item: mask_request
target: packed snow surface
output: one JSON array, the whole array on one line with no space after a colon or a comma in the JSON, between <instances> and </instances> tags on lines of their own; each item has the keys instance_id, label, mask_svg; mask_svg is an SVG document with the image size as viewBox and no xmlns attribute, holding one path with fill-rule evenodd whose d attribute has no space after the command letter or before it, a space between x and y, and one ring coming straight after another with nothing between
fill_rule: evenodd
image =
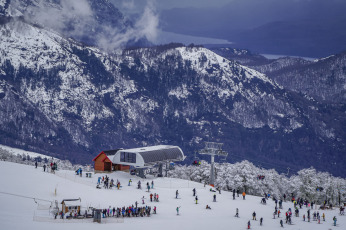
<instances>
[{"instance_id":1,"label":"packed snow surface","mask_svg":"<svg viewBox=\"0 0 346 230\"><path fill-rule=\"evenodd\" d=\"M115 180L119 179L122 185L122 189L96 189L97 178L106 174L97 174L90 178L76 176L74 172L61 170L56 172L55 174L44 172L42 168L0 161L0 180L2 185L0 189L0 196L1 206L0 213L1 229L81 229L86 230L119 228L124 229L163 229L167 230L186 229L246 229L247 223L252 218L252 214L255 210L257 214L257 221L251 220L251 229L279 229L279 219L273 219L273 214L275 203L269 199L267 205L260 204L260 197L246 196L246 200L236 196L236 200L232 200L232 193L224 191L220 194L209 191L210 187L194 182L170 178L153 178L141 179L124 172L114 172L107 175ZM58 199L60 208L60 202L64 199L81 198L82 207L92 206L98 208L119 207L132 205L137 201L141 207L141 199L144 195L146 204L157 208L157 214L153 214L149 217L139 217L123 218L124 222L116 223L111 222L100 224L94 223L90 220L76 220L60 222L52 217L38 221L33 217L42 216L48 217L48 210L37 210L41 207L51 204L41 200L53 201ZM284 229L343 229L346 223L346 216L339 216L337 210L319 211L326 214L326 221L319 224L315 221L303 222L302 216L308 210L304 207L300 212L300 217L292 217L293 225L284 224ZM142 183L143 188L147 182L154 181L154 188L150 192L158 193L160 202L150 202L149 195L144 188L140 190L135 187L139 179ZM293 204L289 202L283 202L282 215L289 208L293 208ZM192 188L196 188L199 199L199 204L195 204L192 192ZM337 217L339 227L332 226L333 215ZM11 194L37 198L36 203L33 199L15 196ZM263 226L258 225L260 217L264 217ZM234 217L236 208L239 208L239 218ZM180 206L180 216L176 215L176 206ZM179 190L179 199L175 199L176 190ZM134 181L131 186L127 186L130 178ZM217 197L217 202L212 202L214 193ZM211 210L205 210L207 204L211 206Z\"/></svg>"}]
</instances>

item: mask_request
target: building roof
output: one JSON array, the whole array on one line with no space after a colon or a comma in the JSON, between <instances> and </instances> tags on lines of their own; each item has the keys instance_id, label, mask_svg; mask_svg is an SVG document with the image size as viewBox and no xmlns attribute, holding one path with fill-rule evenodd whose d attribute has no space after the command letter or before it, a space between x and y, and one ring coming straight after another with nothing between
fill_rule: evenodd
<instances>
[{"instance_id":1,"label":"building roof","mask_svg":"<svg viewBox=\"0 0 346 230\"><path fill-rule=\"evenodd\" d=\"M184 160L185 157L182 151L178 146L164 145L159 145L157 146L153 146L137 148L129 149L123 149L119 151L113 159L113 162L126 165L127 163L125 162L121 162L119 156L116 156L124 152L129 153L133 153L140 156L141 159L136 161L136 163L131 163L127 165L133 165L138 167L141 166L148 166L156 164L161 162L180 161Z\"/></svg>"},{"instance_id":2,"label":"building roof","mask_svg":"<svg viewBox=\"0 0 346 230\"><path fill-rule=\"evenodd\" d=\"M62 203L60 204L65 203L66 206L80 206L81 204L81 200L79 199L65 199L61 202Z\"/></svg>"},{"instance_id":3,"label":"building roof","mask_svg":"<svg viewBox=\"0 0 346 230\"><path fill-rule=\"evenodd\" d=\"M117 151L122 149L115 149L113 150L108 150L102 151L91 161L95 161L101 154L105 154L107 156L105 157L107 158L103 159L104 162L105 159L109 158L113 158ZM110 161L112 162L111 159Z\"/></svg>"}]
</instances>

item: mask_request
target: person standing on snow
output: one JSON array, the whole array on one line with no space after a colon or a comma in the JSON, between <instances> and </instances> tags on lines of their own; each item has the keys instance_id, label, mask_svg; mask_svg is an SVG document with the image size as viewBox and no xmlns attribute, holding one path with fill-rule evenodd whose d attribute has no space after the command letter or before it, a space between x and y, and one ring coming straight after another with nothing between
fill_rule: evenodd
<instances>
[{"instance_id":1,"label":"person standing on snow","mask_svg":"<svg viewBox=\"0 0 346 230\"><path fill-rule=\"evenodd\" d=\"M335 215L333 218L334 224L335 227L336 225L337 219Z\"/></svg>"},{"instance_id":2,"label":"person standing on snow","mask_svg":"<svg viewBox=\"0 0 346 230\"><path fill-rule=\"evenodd\" d=\"M198 204L198 197L196 195L195 200L196 204Z\"/></svg>"},{"instance_id":3,"label":"person standing on snow","mask_svg":"<svg viewBox=\"0 0 346 230\"><path fill-rule=\"evenodd\" d=\"M152 180L151 185L151 189L155 188L154 187L154 182Z\"/></svg>"},{"instance_id":4,"label":"person standing on snow","mask_svg":"<svg viewBox=\"0 0 346 230\"><path fill-rule=\"evenodd\" d=\"M176 199L178 199L178 198L179 193L177 189L176 191Z\"/></svg>"},{"instance_id":5,"label":"person standing on snow","mask_svg":"<svg viewBox=\"0 0 346 230\"><path fill-rule=\"evenodd\" d=\"M263 217L261 217L260 220L260 226L262 226L263 221Z\"/></svg>"},{"instance_id":6,"label":"person standing on snow","mask_svg":"<svg viewBox=\"0 0 346 230\"><path fill-rule=\"evenodd\" d=\"M248 222L248 229L250 229L250 224L251 226L250 221L250 219Z\"/></svg>"},{"instance_id":7,"label":"person standing on snow","mask_svg":"<svg viewBox=\"0 0 346 230\"><path fill-rule=\"evenodd\" d=\"M193 196L197 195L196 194L196 189L195 188L191 191L193 191Z\"/></svg>"},{"instance_id":8,"label":"person standing on snow","mask_svg":"<svg viewBox=\"0 0 346 230\"><path fill-rule=\"evenodd\" d=\"M253 220L256 220L256 215L255 210L252 215L253 216Z\"/></svg>"},{"instance_id":9,"label":"person standing on snow","mask_svg":"<svg viewBox=\"0 0 346 230\"><path fill-rule=\"evenodd\" d=\"M176 208L177 214L178 216L179 214L180 206Z\"/></svg>"},{"instance_id":10,"label":"person standing on snow","mask_svg":"<svg viewBox=\"0 0 346 230\"><path fill-rule=\"evenodd\" d=\"M246 192L245 194L245 190L242 194L243 198L243 200L245 200Z\"/></svg>"},{"instance_id":11,"label":"person standing on snow","mask_svg":"<svg viewBox=\"0 0 346 230\"><path fill-rule=\"evenodd\" d=\"M46 165L44 163L43 167L45 173L46 170Z\"/></svg>"},{"instance_id":12,"label":"person standing on snow","mask_svg":"<svg viewBox=\"0 0 346 230\"><path fill-rule=\"evenodd\" d=\"M283 226L283 220L280 220L280 224L282 228Z\"/></svg>"},{"instance_id":13,"label":"person standing on snow","mask_svg":"<svg viewBox=\"0 0 346 230\"><path fill-rule=\"evenodd\" d=\"M236 213L235 217L239 217L239 210L240 209L236 208Z\"/></svg>"},{"instance_id":14,"label":"person standing on snow","mask_svg":"<svg viewBox=\"0 0 346 230\"><path fill-rule=\"evenodd\" d=\"M35 168L37 168L38 164L36 160L35 163Z\"/></svg>"},{"instance_id":15,"label":"person standing on snow","mask_svg":"<svg viewBox=\"0 0 346 230\"><path fill-rule=\"evenodd\" d=\"M213 197L213 202L216 202L216 194L214 194Z\"/></svg>"}]
</instances>

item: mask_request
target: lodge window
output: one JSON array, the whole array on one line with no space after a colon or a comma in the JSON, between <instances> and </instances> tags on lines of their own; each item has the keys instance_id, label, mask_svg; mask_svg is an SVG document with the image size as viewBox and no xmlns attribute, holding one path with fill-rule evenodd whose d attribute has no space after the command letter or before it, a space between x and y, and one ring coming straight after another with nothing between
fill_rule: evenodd
<instances>
[{"instance_id":1,"label":"lodge window","mask_svg":"<svg viewBox=\"0 0 346 230\"><path fill-rule=\"evenodd\" d=\"M136 163L136 155L135 153L125 152L121 152L121 156L120 160L121 162Z\"/></svg>"}]
</instances>

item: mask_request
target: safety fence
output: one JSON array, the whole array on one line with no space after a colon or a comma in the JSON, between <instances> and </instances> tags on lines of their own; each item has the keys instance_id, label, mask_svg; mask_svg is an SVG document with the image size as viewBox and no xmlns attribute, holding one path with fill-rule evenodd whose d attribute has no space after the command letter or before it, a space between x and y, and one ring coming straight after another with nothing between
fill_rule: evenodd
<instances>
[{"instance_id":1,"label":"safety fence","mask_svg":"<svg viewBox=\"0 0 346 230\"><path fill-rule=\"evenodd\" d=\"M84 218L62 219L58 216L56 220L53 216L41 215L36 212L35 212L33 217L33 221L38 222L60 223L93 223L93 218ZM102 218L101 220L101 224L118 223L124 223L124 219L126 218L118 217L120 218L113 217L109 217L107 218Z\"/></svg>"}]
</instances>

